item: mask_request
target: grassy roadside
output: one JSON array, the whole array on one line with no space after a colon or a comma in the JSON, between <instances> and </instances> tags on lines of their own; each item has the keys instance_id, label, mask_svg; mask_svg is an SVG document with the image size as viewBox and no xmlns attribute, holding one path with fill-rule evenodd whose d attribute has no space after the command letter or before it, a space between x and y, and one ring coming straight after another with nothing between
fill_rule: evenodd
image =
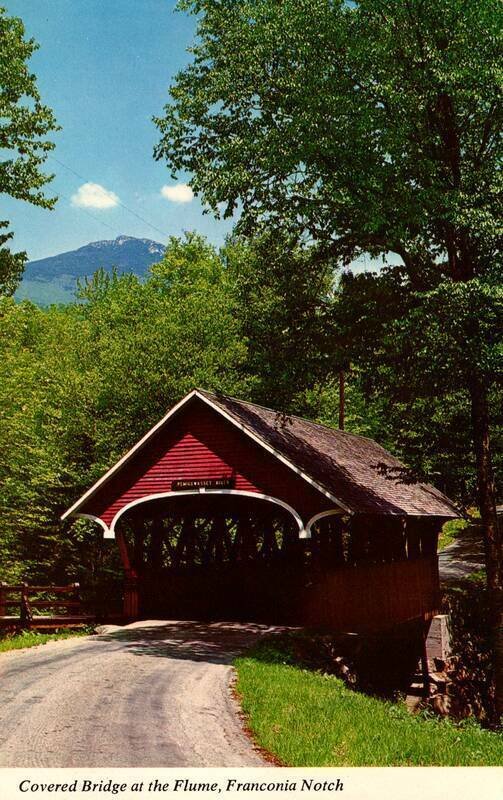
<instances>
[{"instance_id":1,"label":"grassy roadside","mask_svg":"<svg viewBox=\"0 0 503 800\"><path fill-rule=\"evenodd\" d=\"M41 633L34 631L26 631L16 634L0 635L0 653L8 651L33 647L52 641L74 637L88 635L90 632L89 628L84 630L72 631L67 630L53 633Z\"/></svg>"},{"instance_id":2,"label":"grassy roadside","mask_svg":"<svg viewBox=\"0 0 503 800\"><path fill-rule=\"evenodd\" d=\"M352 691L338 678L305 669L294 661L287 638L263 641L245 655L236 660L237 680L236 688L250 730L258 744L288 766L490 766L503 764L503 735L483 730L474 721L460 725L430 717L409 714L404 705L381 700Z\"/></svg>"}]
</instances>

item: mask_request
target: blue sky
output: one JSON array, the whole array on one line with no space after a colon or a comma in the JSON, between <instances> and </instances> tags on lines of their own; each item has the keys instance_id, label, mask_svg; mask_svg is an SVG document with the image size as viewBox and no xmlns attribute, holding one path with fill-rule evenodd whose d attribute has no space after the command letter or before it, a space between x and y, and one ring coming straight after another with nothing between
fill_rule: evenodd
<instances>
[{"instance_id":1,"label":"blue sky","mask_svg":"<svg viewBox=\"0 0 503 800\"><path fill-rule=\"evenodd\" d=\"M232 225L203 214L201 204L179 185L173 192L174 183L164 163L154 161L152 151L158 137L151 117L160 113L168 97L168 87L173 76L191 57L185 52L194 37L195 19L174 10L176 4L170 0L1 0L9 14L23 19L28 37L34 37L41 47L31 60L31 67L37 76L43 101L53 109L62 130L52 136L57 145L53 154L58 161L48 159L47 168L56 175L48 191L60 196L56 208L50 212L3 196L1 218L8 218L15 233L14 248L27 251L30 261L75 248L92 241L112 238L124 234L166 242L169 235L180 235L185 230L198 230L216 244L221 243ZM146 220L142 221L122 207L119 202ZM177 184L183 184L188 176L179 176Z\"/></svg>"}]
</instances>

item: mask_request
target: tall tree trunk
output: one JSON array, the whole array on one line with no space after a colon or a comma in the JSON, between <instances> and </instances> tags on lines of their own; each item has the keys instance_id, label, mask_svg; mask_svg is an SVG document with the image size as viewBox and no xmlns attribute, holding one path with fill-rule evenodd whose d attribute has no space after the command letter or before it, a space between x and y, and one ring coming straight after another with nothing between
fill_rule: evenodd
<instances>
[{"instance_id":1,"label":"tall tree trunk","mask_svg":"<svg viewBox=\"0 0 503 800\"><path fill-rule=\"evenodd\" d=\"M490 602L496 695L495 699L496 721L500 722L503 716L503 565L502 538L497 519L494 479L491 458L488 401L488 387L483 375L477 374L472 377L470 388L474 447L476 459L479 500L483 527L487 581Z\"/></svg>"}]
</instances>

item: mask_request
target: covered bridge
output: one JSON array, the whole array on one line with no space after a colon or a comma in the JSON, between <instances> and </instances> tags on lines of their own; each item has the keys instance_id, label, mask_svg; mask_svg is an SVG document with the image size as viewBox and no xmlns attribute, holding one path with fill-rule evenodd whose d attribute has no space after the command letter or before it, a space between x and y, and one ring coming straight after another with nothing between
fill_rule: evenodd
<instances>
[{"instance_id":1,"label":"covered bridge","mask_svg":"<svg viewBox=\"0 0 503 800\"><path fill-rule=\"evenodd\" d=\"M438 608L437 538L443 522L460 515L451 500L431 486L410 481L402 464L373 440L225 396L197 389L187 395L61 517L83 516L98 522L107 538L116 538L125 572L124 617L130 619L147 617L250 620L319 626L334 630L373 631L414 620L428 621Z\"/></svg>"}]
</instances>

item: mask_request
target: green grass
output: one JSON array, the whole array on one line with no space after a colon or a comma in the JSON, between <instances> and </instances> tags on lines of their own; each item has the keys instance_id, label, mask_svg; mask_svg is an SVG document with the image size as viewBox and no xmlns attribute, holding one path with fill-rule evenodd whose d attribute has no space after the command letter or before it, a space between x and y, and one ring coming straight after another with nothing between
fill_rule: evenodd
<instances>
[{"instance_id":1,"label":"green grass","mask_svg":"<svg viewBox=\"0 0 503 800\"><path fill-rule=\"evenodd\" d=\"M503 764L503 735L482 729L473 721L457 726L451 722L419 714L411 716L403 703L392 703L352 691L338 678L304 669L292 661L287 641L262 642L235 663L238 677L236 689L251 732L259 745L286 765L315 767L336 766L482 766Z\"/></svg>"},{"instance_id":2,"label":"green grass","mask_svg":"<svg viewBox=\"0 0 503 800\"><path fill-rule=\"evenodd\" d=\"M454 542L468 526L468 521L464 519L453 519L445 523L440 534L438 544L438 550L440 551L445 549L446 547Z\"/></svg>"},{"instance_id":3,"label":"green grass","mask_svg":"<svg viewBox=\"0 0 503 800\"><path fill-rule=\"evenodd\" d=\"M84 630L72 631L69 630L52 633L41 633L34 631L27 631L17 634L3 636L0 633L0 653L20 649L28 648L43 644L47 642L78 636L88 635L90 632L89 628Z\"/></svg>"}]
</instances>

